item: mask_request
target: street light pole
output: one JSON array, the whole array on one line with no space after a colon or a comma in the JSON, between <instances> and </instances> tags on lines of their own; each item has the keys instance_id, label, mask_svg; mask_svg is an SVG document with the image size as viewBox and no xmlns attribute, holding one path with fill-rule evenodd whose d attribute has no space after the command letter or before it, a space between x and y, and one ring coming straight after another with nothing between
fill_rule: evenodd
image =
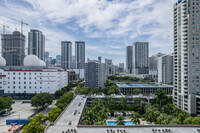
<instances>
[{"instance_id":1,"label":"street light pole","mask_svg":"<svg viewBox=\"0 0 200 133\"><path fill-rule=\"evenodd\" d=\"M18 114L18 133L20 133L20 114Z\"/></svg>"}]
</instances>

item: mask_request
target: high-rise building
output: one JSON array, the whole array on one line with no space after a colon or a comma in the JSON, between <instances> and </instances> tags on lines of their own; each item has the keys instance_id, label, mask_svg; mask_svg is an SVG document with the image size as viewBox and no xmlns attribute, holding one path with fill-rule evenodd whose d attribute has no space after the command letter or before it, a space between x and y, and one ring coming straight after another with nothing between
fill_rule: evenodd
<instances>
[{"instance_id":1,"label":"high-rise building","mask_svg":"<svg viewBox=\"0 0 200 133\"><path fill-rule=\"evenodd\" d=\"M101 63L101 56L98 56L98 62Z\"/></svg>"},{"instance_id":2,"label":"high-rise building","mask_svg":"<svg viewBox=\"0 0 200 133\"><path fill-rule=\"evenodd\" d=\"M124 72L124 63L119 63L119 68L121 68Z\"/></svg>"},{"instance_id":3,"label":"high-rise building","mask_svg":"<svg viewBox=\"0 0 200 133\"><path fill-rule=\"evenodd\" d=\"M45 52L45 59L48 58L49 58L49 52Z\"/></svg>"},{"instance_id":4,"label":"high-rise building","mask_svg":"<svg viewBox=\"0 0 200 133\"><path fill-rule=\"evenodd\" d=\"M56 64L59 65L61 64L61 55L56 55Z\"/></svg>"},{"instance_id":5,"label":"high-rise building","mask_svg":"<svg viewBox=\"0 0 200 133\"><path fill-rule=\"evenodd\" d=\"M74 56L72 56L72 60L71 69L76 69L76 57Z\"/></svg>"},{"instance_id":6,"label":"high-rise building","mask_svg":"<svg viewBox=\"0 0 200 133\"><path fill-rule=\"evenodd\" d=\"M106 69L106 74L108 75L112 75L113 73L113 64L111 59L105 59Z\"/></svg>"},{"instance_id":7,"label":"high-rise building","mask_svg":"<svg viewBox=\"0 0 200 133\"><path fill-rule=\"evenodd\" d=\"M25 57L25 36L21 33L19 31L15 31L11 34L3 34L1 35L1 39L2 49L1 47L2 53L2 57L4 57L7 63L6 65L9 66L21 66L23 65L23 61Z\"/></svg>"},{"instance_id":8,"label":"high-rise building","mask_svg":"<svg viewBox=\"0 0 200 133\"><path fill-rule=\"evenodd\" d=\"M148 63L150 62L148 62L149 56L149 46L148 42L135 42L133 45L133 73L136 74L149 74L149 70L148 66L149 67Z\"/></svg>"},{"instance_id":9,"label":"high-rise building","mask_svg":"<svg viewBox=\"0 0 200 133\"><path fill-rule=\"evenodd\" d=\"M61 60L61 55L56 55L56 60Z\"/></svg>"},{"instance_id":10,"label":"high-rise building","mask_svg":"<svg viewBox=\"0 0 200 133\"><path fill-rule=\"evenodd\" d=\"M132 73L133 67L133 46L126 46L126 72L128 73Z\"/></svg>"},{"instance_id":11,"label":"high-rise building","mask_svg":"<svg viewBox=\"0 0 200 133\"><path fill-rule=\"evenodd\" d=\"M150 78L151 78L157 81L158 77L158 57L163 56L161 55L165 55L161 53L156 53L158 54L153 55L150 57L149 58L149 74Z\"/></svg>"},{"instance_id":12,"label":"high-rise building","mask_svg":"<svg viewBox=\"0 0 200 133\"><path fill-rule=\"evenodd\" d=\"M158 57L158 81L160 83L169 84L173 84L173 55L164 55L160 57Z\"/></svg>"},{"instance_id":13,"label":"high-rise building","mask_svg":"<svg viewBox=\"0 0 200 133\"><path fill-rule=\"evenodd\" d=\"M32 28L28 34L28 55L32 54L37 56L40 58L38 59L45 60L45 37L42 33L41 31L33 29Z\"/></svg>"},{"instance_id":14,"label":"high-rise building","mask_svg":"<svg viewBox=\"0 0 200 133\"><path fill-rule=\"evenodd\" d=\"M100 63L96 60L88 60L88 63L85 63L85 87L90 88L104 88L104 84L106 79L106 64L104 63Z\"/></svg>"},{"instance_id":15,"label":"high-rise building","mask_svg":"<svg viewBox=\"0 0 200 133\"><path fill-rule=\"evenodd\" d=\"M84 69L85 63L85 42L83 41L76 41L75 44L75 50L76 64L76 68L79 69Z\"/></svg>"},{"instance_id":16,"label":"high-rise building","mask_svg":"<svg viewBox=\"0 0 200 133\"><path fill-rule=\"evenodd\" d=\"M174 5L174 82L173 97L175 105L180 109L184 110L190 114L200 114L200 104L196 101L200 101L200 48L200 28L199 30L200 24L200 1L198 0L178 0Z\"/></svg>"},{"instance_id":17,"label":"high-rise building","mask_svg":"<svg viewBox=\"0 0 200 133\"><path fill-rule=\"evenodd\" d=\"M61 67L64 68L70 69L71 68L72 54L72 42L68 41L62 41L61 44Z\"/></svg>"}]
</instances>

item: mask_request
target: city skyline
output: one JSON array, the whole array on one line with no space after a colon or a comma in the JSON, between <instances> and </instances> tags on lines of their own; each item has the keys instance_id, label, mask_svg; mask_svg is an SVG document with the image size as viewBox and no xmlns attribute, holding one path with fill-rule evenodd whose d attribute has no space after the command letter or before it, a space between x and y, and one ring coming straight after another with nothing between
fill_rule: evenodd
<instances>
[{"instance_id":1,"label":"city skyline","mask_svg":"<svg viewBox=\"0 0 200 133\"><path fill-rule=\"evenodd\" d=\"M150 43L150 55L160 52L167 54L173 52L173 8L172 6L177 0L171 0L162 2L154 0L141 1L137 0L132 1L128 0L124 1L86 1L88 2L80 1L72 1L70 0L64 3L60 0L56 1L49 1L52 6L47 6L44 4L48 1L36 1L29 0L27 1L0 1L0 10L7 10L0 15L0 22L10 26L10 28L5 30L11 34L17 26L17 31L20 31L20 23L14 21L2 16L2 15L10 17L16 16L15 19L23 20L29 24L28 26L24 26L24 33L26 36L26 47L28 47L27 39L29 29L36 29L41 30L46 37L46 51L50 51L50 56L54 57L60 53L60 42L67 40L74 42L78 40L85 41L86 43L86 58L95 58L99 56L112 59L114 64L117 64L121 62L125 62L125 46L130 45L136 41L146 41ZM168 19L163 19L167 16L172 16ZM85 7L88 7L87 10L81 10ZM160 11L160 6L163 6L162 11ZM0 33L2 33L2 28L0 28ZM105 19L97 19L102 17ZM69 6L64 6L70 3ZM76 11L71 9L76 8ZM100 8L93 8L98 6ZM59 7L61 8L54 8Z\"/></svg>"}]
</instances>

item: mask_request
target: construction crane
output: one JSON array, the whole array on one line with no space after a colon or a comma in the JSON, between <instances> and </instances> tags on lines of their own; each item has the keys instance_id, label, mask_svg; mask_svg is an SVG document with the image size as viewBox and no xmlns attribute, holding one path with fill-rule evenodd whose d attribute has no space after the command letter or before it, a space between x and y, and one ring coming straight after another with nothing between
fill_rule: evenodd
<instances>
[{"instance_id":1,"label":"construction crane","mask_svg":"<svg viewBox=\"0 0 200 133\"><path fill-rule=\"evenodd\" d=\"M9 28L9 26L8 26L3 23L4 24L0 23L1 26L2 24L3 28L3 34L5 34L5 28Z\"/></svg>"},{"instance_id":2,"label":"construction crane","mask_svg":"<svg viewBox=\"0 0 200 133\"><path fill-rule=\"evenodd\" d=\"M21 24L21 32L23 35L23 25L28 25L28 23L27 23L22 20L18 20L7 16L1 15L2 16L8 18L17 22L20 22Z\"/></svg>"}]
</instances>

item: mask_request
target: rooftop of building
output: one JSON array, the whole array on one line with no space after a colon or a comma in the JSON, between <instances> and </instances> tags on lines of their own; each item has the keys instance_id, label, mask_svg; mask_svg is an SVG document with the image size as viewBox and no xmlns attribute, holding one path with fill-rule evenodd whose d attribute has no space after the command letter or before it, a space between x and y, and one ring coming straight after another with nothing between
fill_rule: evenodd
<instances>
[{"instance_id":1,"label":"rooftop of building","mask_svg":"<svg viewBox=\"0 0 200 133\"><path fill-rule=\"evenodd\" d=\"M79 125L79 121L85 106L88 97L81 95L77 95L74 99L69 105L58 118L55 122L47 126L45 130L45 133L52 133L59 132L59 133L63 132L74 133L74 132L81 133L119 133L117 132L126 133L142 133L146 132L151 133L197 133L200 131L200 126L186 125L149 125L129 126L108 126L104 125L100 126L96 125ZM95 97L99 98L99 95ZM100 96L100 97L104 97L105 96Z\"/></svg>"},{"instance_id":2,"label":"rooftop of building","mask_svg":"<svg viewBox=\"0 0 200 133\"><path fill-rule=\"evenodd\" d=\"M0 69L2 69L6 71L11 70L16 71L20 71L35 70L42 70L47 69L63 71L65 69L60 68L62 67L57 67L43 66L0 66Z\"/></svg>"},{"instance_id":3,"label":"rooftop of building","mask_svg":"<svg viewBox=\"0 0 200 133\"><path fill-rule=\"evenodd\" d=\"M164 84L150 83L116 83L117 86L121 88L126 87L124 88L128 87L127 88L131 87L136 88L148 88L163 87L174 87L171 85Z\"/></svg>"}]
</instances>

